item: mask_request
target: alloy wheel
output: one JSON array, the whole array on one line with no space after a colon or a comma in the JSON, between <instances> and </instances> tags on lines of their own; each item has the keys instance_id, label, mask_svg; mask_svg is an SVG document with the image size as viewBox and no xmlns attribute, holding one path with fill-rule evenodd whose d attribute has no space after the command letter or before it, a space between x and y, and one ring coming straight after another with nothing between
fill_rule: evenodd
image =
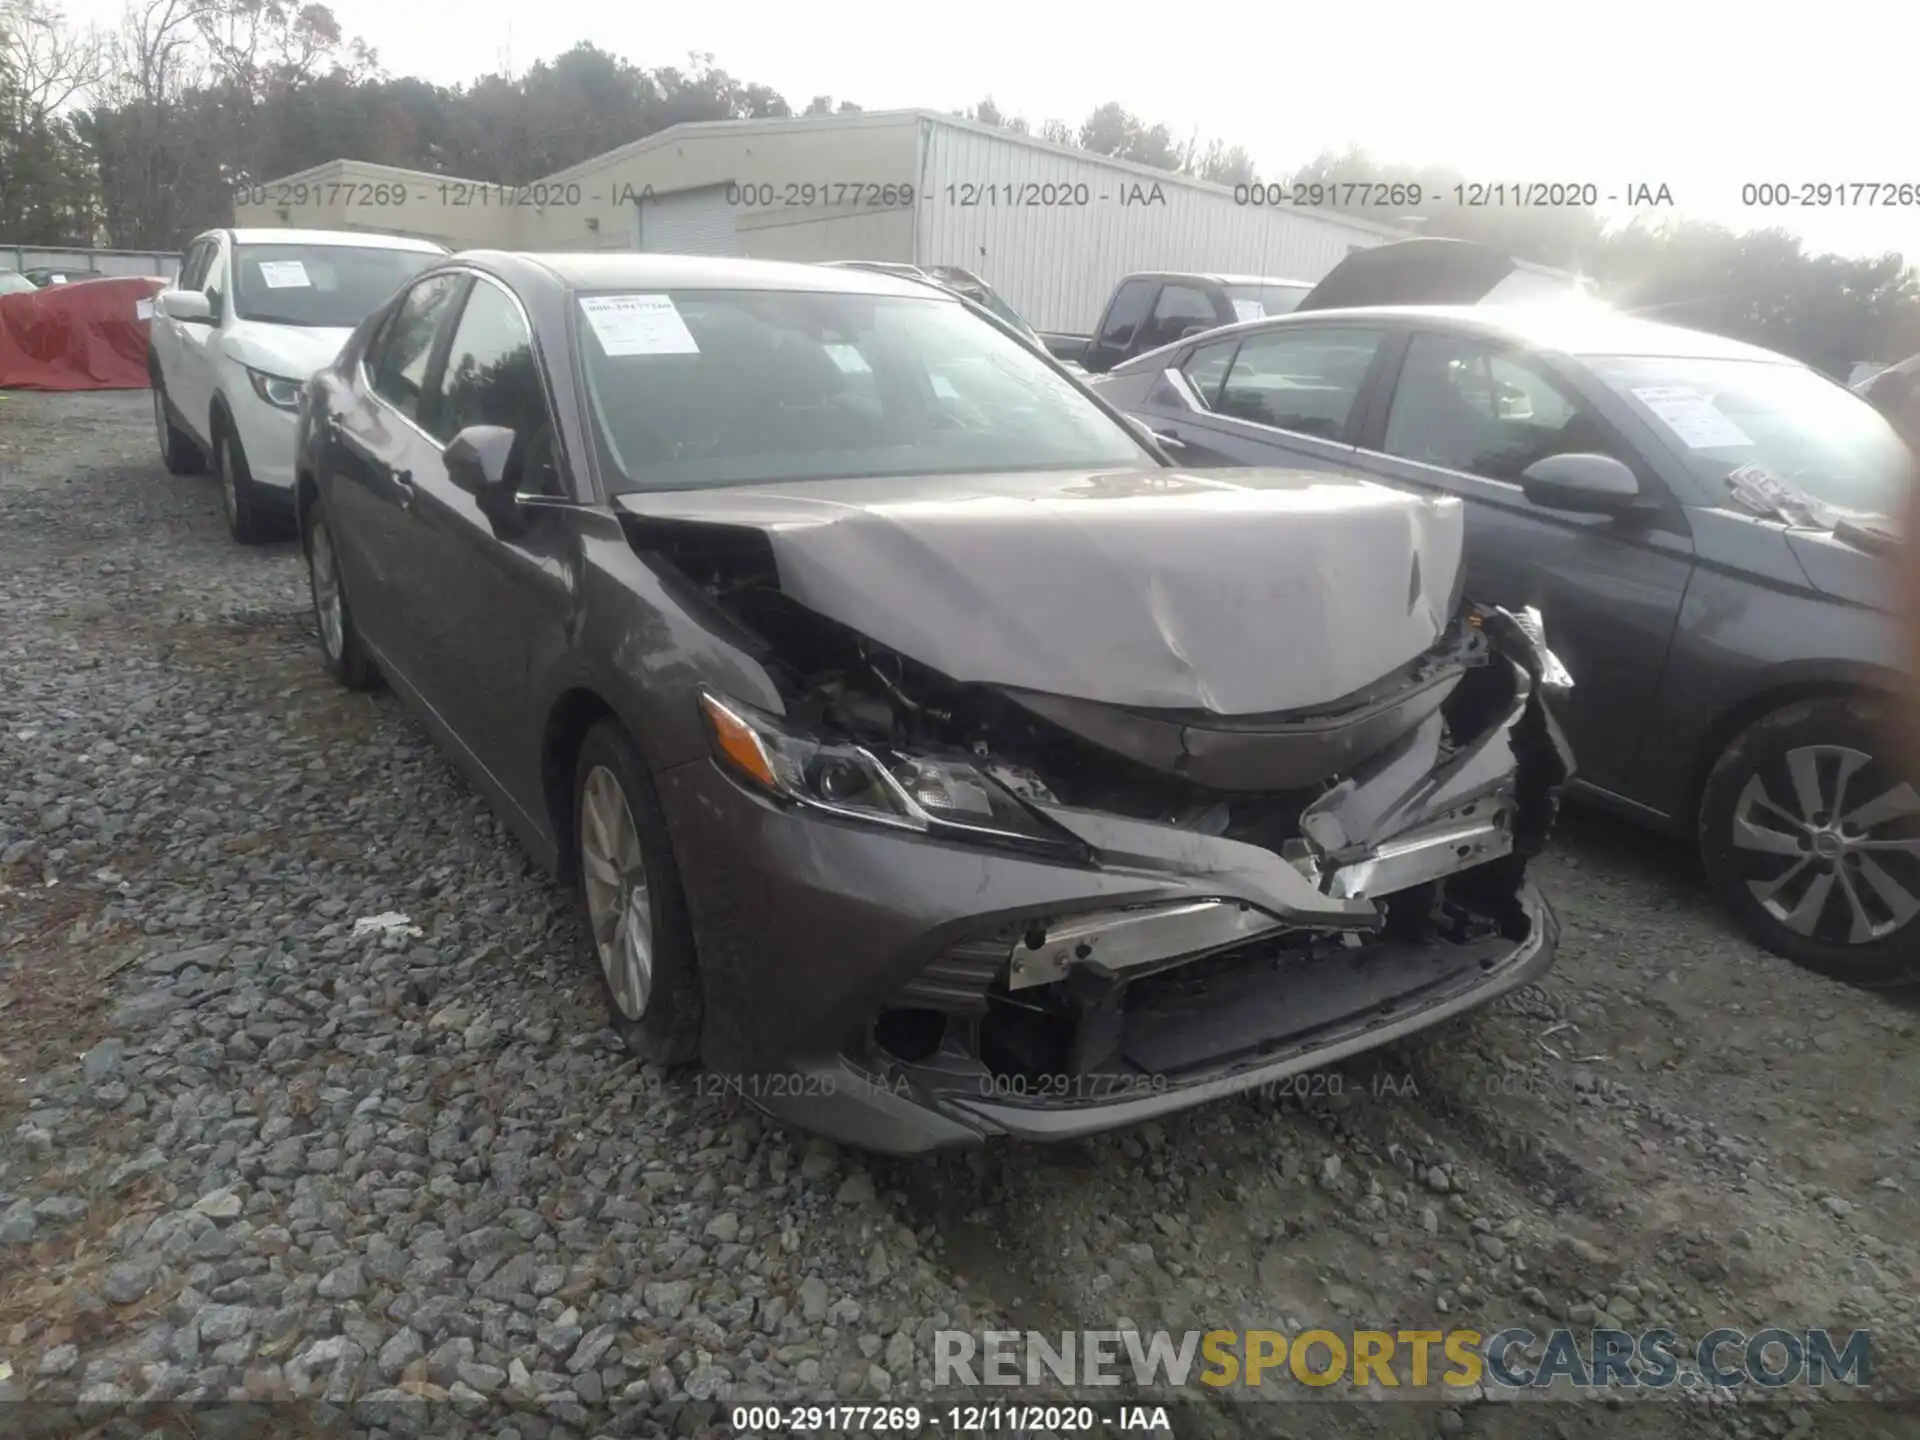
<instances>
[{"instance_id":1,"label":"alloy wheel","mask_svg":"<svg viewBox=\"0 0 1920 1440\"><path fill-rule=\"evenodd\" d=\"M654 954L651 894L638 833L622 788L612 771L596 764L583 784L580 823L580 852L589 919L597 954L610 992L619 1011L629 1021L639 1021L646 1011L652 987Z\"/></svg>"},{"instance_id":2,"label":"alloy wheel","mask_svg":"<svg viewBox=\"0 0 1920 1440\"><path fill-rule=\"evenodd\" d=\"M308 557L311 586L316 619L325 653L331 661L338 663L342 658L344 646L344 618L338 569L329 531L323 518L316 512L309 517Z\"/></svg>"},{"instance_id":3,"label":"alloy wheel","mask_svg":"<svg viewBox=\"0 0 1920 1440\"><path fill-rule=\"evenodd\" d=\"M1788 750L1774 769L1772 791L1761 769L1749 776L1733 810L1731 844L1742 856L1747 888L1756 902L1781 925L1802 936L1858 945L1884 939L1920 914L1920 795L1909 782L1894 778L1865 751L1838 745L1807 745Z\"/></svg>"}]
</instances>

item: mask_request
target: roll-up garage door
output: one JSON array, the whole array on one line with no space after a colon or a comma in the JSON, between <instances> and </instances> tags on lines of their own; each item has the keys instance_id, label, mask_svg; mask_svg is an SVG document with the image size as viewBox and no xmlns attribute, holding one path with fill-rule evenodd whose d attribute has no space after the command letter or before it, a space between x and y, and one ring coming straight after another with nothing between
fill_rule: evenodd
<instances>
[{"instance_id":1,"label":"roll-up garage door","mask_svg":"<svg viewBox=\"0 0 1920 1440\"><path fill-rule=\"evenodd\" d=\"M735 229L735 207L728 205L724 185L643 197L639 202L637 249L648 252L719 256L735 256L740 254Z\"/></svg>"}]
</instances>

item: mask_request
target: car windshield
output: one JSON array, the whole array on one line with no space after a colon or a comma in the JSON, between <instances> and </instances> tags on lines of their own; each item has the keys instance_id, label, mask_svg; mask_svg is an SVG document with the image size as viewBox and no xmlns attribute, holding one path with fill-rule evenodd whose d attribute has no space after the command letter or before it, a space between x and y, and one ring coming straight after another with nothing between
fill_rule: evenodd
<instances>
[{"instance_id":1,"label":"car windshield","mask_svg":"<svg viewBox=\"0 0 1920 1440\"><path fill-rule=\"evenodd\" d=\"M1236 321L1246 321L1291 313L1313 287L1306 285L1266 284L1229 284L1222 287L1234 311Z\"/></svg>"},{"instance_id":2,"label":"car windshield","mask_svg":"<svg viewBox=\"0 0 1920 1440\"><path fill-rule=\"evenodd\" d=\"M668 489L851 477L1134 467L1154 464L1142 442L1023 345L950 300L797 291L696 290L580 296L578 342L600 456L614 490Z\"/></svg>"},{"instance_id":3,"label":"car windshield","mask_svg":"<svg viewBox=\"0 0 1920 1440\"><path fill-rule=\"evenodd\" d=\"M1901 512L1910 459L1905 446L1892 426L1866 401L1808 368L1789 362L1660 357L1586 357L1586 363L1656 429L1687 466L1711 486L1732 489L1750 480L1781 482L1823 506L1856 513L1891 515Z\"/></svg>"},{"instance_id":4,"label":"car windshield","mask_svg":"<svg viewBox=\"0 0 1920 1440\"><path fill-rule=\"evenodd\" d=\"M401 284L443 257L435 252L370 246L267 244L249 244L236 247L234 265L235 313L242 319L262 323L325 328L352 328L390 297Z\"/></svg>"},{"instance_id":5,"label":"car windshield","mask_svg":"<svg viewBox=\"0 0 1920 1440\"><path fill-rule=\"evenodd\" d=\"M38 288L23 275L13 271L0 271L0 294L31 292Z\"/></svg>"}]
</instances>

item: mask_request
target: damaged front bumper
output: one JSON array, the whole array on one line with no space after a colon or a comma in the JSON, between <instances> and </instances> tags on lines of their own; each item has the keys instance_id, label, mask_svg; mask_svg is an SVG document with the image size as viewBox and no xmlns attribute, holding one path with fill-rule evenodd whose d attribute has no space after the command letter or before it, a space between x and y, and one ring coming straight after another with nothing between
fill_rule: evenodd
<instances>
[{"instance_id":1,"label":"damaged front bumper","mask_svg":"<svg viewBox=\"0 0 1920 1440\"><path fill-rule=\"evenodd\" d=\"M1523 871L1543 843L1572 760L1545 698L1564 679L1531 618L1476 611L1486 670L1471 701L1408 714L1413 726L1317 791L1280 844L1036 800L1029 803L1093 857L1084 865L880 829L779 805L706 761L664 771L660 794L683 855L727 855L726 865L682 865L708 1000L705 1063L771 1112L851 1144L898 1153L943 1149L999 1135L1057 1139L1125 1125L1326 1065L1450 1018L1542 973L1554 958L1558 923Z\"/></svg>"}]
</instances>

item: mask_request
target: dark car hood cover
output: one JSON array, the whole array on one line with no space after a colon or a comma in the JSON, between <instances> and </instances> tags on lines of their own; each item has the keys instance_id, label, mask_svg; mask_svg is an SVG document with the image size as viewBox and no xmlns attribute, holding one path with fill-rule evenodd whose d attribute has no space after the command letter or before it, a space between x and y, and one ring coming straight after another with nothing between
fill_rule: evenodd
<instances>
[{"instance_id":1,"label":"dark car hood cover","mask_svg":"<svg viewBox=\"0 0 1920 1440\"><path fill-rule=\"evenodd\" d=\"M1451 305L1477 304L1517 268L1511 256L1480 243L1434 237L1422 237L1354 251L1338 264L1297 305L1294 312L1385 305Z\"/></svg>"},{"instance_id":2,"label":"dark car hood cover","mask_svg":"<svg viewBox=\"0 0 1920 1440\"><path fill-rule=\"evenodd\" d=\"M992 684L1132 707L1262 715L1322 704L1350 695L1436 644L1455 607L1463 537L1463 513L1456 499L1419 497L1365 481L1288 471L1242 470L1231 481L1160 471L833 481L624 495L615 502L632 516L760 530L771 544L781 589L792 599L960 682Z\"/></svg>"}]
</instances>

